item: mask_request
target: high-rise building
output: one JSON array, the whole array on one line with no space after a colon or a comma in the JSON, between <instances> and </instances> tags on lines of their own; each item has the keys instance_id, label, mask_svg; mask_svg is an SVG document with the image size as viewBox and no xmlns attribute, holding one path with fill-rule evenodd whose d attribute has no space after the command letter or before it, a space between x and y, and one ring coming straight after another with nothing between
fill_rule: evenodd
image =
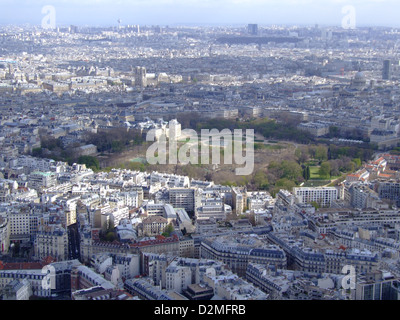
<instances>
[{"instance_id":1,"label":"high-rise building","mask_svg":"<svg viewBox=\"0 0 400 320\"><path fill-rule=\"evenodd\" d=\"M10 231L9 229L10 235L10 242L17 241L22 241L22 242L30 240L30 221L31 209L25 205L21 207L16 207L12 209L9 213L8 217L10 226L9 225Z\"/></svg>"},{"instance_id":2,"label":"high-rise building","mask_svg":"<svg viewBox=\"0 0 400 320\"><path fill-rule=\"evenodd\" d=\"M195 199L196 195L195 193L195 189L191 188L171 188L169 191L169 201L171 205L175 208L181 208L185 209L188 213L194 213L195 209Z\"/></svg>"},{"instance_id":3,"label":"high-rise building","mask_svg":"<svg viewBox=\"0 0 400 320\"><path fill-rule=\"evenodd\" d=\"M390 80L391 78L391 61L389 60L384 60L383 65L382 79L385 80Z\"/></svg>"},{"instance_id":4,"label":"high-rise building","mask_svg":"<svg viewBox=\"0 0 400 320\"><path fill-rule=\"evenodd\" d=\"M78 31L79 31L77 26L73 25L72 24L69 28L70 33L73 34L78 33Z\"/></svg>"},{"instance_id":5,"label":"high-rise building","mask_svg":"<svg viewBox=\"0 0 400 320\"><path fill-rule=\"evenodd\" d=\"M252 35L258 35L258 25L256 24L248 24L248 33Z\"/></svg>"},{"instance_id":6,"label":"high-rise building","mask_svg":"<svg viewBox=\"0 0 400 320\"><path fill-rule=\"evenodd\" d=\"M235 211L237 215L241 214L245 211L247 200L247 193L246 189L241 188L237 187L233 187L232 190L233 208Z\"/></svg>"},{"instance_id":7,"label":"high-rise building","mask_svg":"<svg viewBox=\"0 0 400 320\"><path fill-rule=\"evenodd\" d=\"M399 298L398 279L394 277L391 273L378 270L374 272L363 275L357 278L356 285L356 289L353 293L355 300L398 300Z\"/></svg>"}]
</instances>

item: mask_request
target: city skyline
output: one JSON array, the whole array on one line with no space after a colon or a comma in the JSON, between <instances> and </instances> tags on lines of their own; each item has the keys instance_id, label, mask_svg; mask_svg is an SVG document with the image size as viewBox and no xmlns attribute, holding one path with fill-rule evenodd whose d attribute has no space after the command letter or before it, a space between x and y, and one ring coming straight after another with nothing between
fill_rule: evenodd
<instances>
[{"instance_id":1,"label":"city skyline","mask_svg":"<svg viewBox=\"0 0 400 320\"><path fill-rule=\"evenodd\" d=\"M399 4L392 0L366 0L362 1L330 0L317 1L313 0L286 0L282 1L270 0L193 0L189 1L175 0L155 0L145 1L139 0L131 1L121 0L117 1L103 0L68 1L60 0L47 1L43 0L24 0L14 1L4 0L0 14L0 25L21 25L25 24L34 25L40 25L44 15L41 10L46 6L53 6L56 13L56 26L70 25L87 26L117 26L119 18L122 25L196 25L237 25L251 23L256 23L260 25L303 25L340 26L347 13L345 8L351 6L355 9L356 27L380 26L385 27L398 27L397 13L400 8Z\"/></svg>"}]
</instances>

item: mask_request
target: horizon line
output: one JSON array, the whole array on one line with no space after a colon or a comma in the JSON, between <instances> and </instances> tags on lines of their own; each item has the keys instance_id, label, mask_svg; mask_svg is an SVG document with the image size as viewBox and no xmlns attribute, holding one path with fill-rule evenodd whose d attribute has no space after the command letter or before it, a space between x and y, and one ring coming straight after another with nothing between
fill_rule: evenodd
<instances>
[{"instance_id":1,"label":"horizon line","mask_svg":"<svg viewBox=\"0 0 400 320\"><path fill-rule=\"evenodd\" d=\"M183 27L181 26L190 27L208 27L206 26L215 27L246 27L250 24L257 24L260 28L281 27L302 27L304 28L309 27L316 28L314 27L333 28L346 30L350 29L345 29L340 25L329 24L313 23L275 23L267 24L263 23L245 22L226 23L198 22L176 22L172 23L157 24L153 23L139 24L128 24L120 26L117 24L84 24L70 23L57 25L56 28L64 28L72 26L88 28L119 28L123 29L129 26L156 27ZM35 23L4 23L0 22L0 27L28 27L35 28L33 27L41 28L41 24ZM382 25L364 24L360 24L351 30L370 28L381 28L383 29L400 28L400 24L396 26L392 25Z\"/></svg>"}]
</instances>

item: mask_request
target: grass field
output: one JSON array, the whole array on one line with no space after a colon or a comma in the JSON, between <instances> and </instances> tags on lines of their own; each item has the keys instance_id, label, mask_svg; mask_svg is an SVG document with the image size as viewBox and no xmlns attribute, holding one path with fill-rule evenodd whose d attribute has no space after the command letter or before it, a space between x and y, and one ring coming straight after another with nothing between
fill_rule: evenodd
<instances>
[{"instance_id":1,"label":"grass field","mask_svg":"<svg viewBox=\"0 0 400 320\"><path fill-rule=\"evenodd\" d=\"M331 180L335 180L341 177L342 176L329 176L331 177L320 176L319 172L320 166L310 166L310 180L327 180L327 179Z\"/></svg>"},{"instance_id":2,"label":"grass field","mask_svg":"<svg viewBox=\"0 0 400 320\"><path fill-rule=\"evenodd\" d=\"M254 146L255 150L279 150L286 149L287 147L287 145L277 144L272 144L255 143Z\"/></svg>"},{"instance_id":3,"label":"grass field","mask_svg":"<svg viewBox=\"0 0 400 320\"><path fill-rule=\"evenodd\" d=\"M310 166L310 180L318 179L322 179L318 172L320 168L319 166Z\"/></svg>"}]
</instances>

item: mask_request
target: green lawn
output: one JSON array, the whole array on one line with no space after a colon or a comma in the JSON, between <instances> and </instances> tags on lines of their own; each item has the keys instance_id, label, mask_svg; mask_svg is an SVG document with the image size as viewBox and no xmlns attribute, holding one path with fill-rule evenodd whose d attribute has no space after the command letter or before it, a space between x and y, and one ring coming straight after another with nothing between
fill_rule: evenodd
<instances>
[{"instance_id":1,"label":"green lawn","mask_svg":"<svg viewBox=\"0 0 400 320\"><path fill-rule=\"evenodd\" d=\"M257 150L277 150L286 149L287 147L287 146L279 144L274 144L272 145L259 143L255 143L254 145L254 149Z\"/></svg>"},{"instance_id":2,"label":"green lawn","mask_svg":"<svg viewBox=\"0 0 400 320\"><path fill-rule=\"evenodd\" d=\"M326 177L320 176L319 172L320 166L310 166L310 180L325 180L328 178ZM341 175L337 176L331 176L327 179L334 180L335 180L341 177Z\"/></svg>"},{"instance_id":3,"label":"green lawn","mask_svg":"<svg viewBox=\"0 0 400 320\"><path fill-rule=\"evenodd\" d=\"M277 144L278 145L264 145L264 149L269 150L279 150L286 149L286 146L281 145Z\"/></svg>"},{"instance_id":4,"label":"green lawn","mask_svg":"<svg viewBox=\"0 0 400 320\"><path fill-rule=\"evenodd\" d=\"M324 178L320 176L319 173L320 166L310 166L310 180L317 179L317 180L322 179Z\"/></svg>"}]
</instances>

